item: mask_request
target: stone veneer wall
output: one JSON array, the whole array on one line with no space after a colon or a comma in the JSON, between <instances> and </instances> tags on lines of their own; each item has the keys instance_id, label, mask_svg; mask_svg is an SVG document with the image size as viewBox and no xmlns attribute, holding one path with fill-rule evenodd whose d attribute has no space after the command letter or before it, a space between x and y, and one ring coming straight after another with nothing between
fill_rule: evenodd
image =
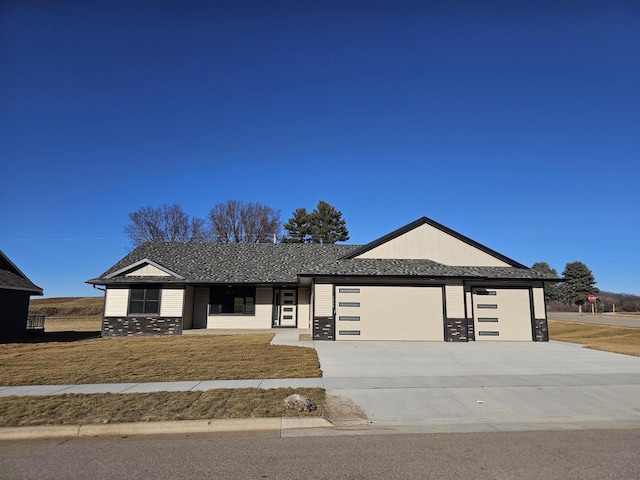
<instances>
[{"instance_id":1,"label":"stone veneer wall","mask_svg":"<svg viewBox=\"0 0 640 480\"><path fill-rule=\"evenodd\" d=\"M548 328L547 319L535 319L534 321L535 341L541 342L540 341L544 342L549 341Z\"/></svg>"},{"instance_id":2,"label":"stone veneer wall","mask_svg":"<svg viewBox=\"0 0 640 480\"><path fill-rule=\"evenodd\" d=\"M182 317L104 317L102 323L102 337L120 337L143 336L166 335L182 335L182 331L183 321Z\"/></svg>"},{"instance_id":3,"label":"stone veneer wall","mask_svg":"<svg viewBox=\"0 0 640 480\"><path fill-rule=\"evenodd\" d=\"M446 341L451 342L469 342L468 334L467 319L464 318L460 319L450 318L446 318Z\"/></svg>"}]
</instances>

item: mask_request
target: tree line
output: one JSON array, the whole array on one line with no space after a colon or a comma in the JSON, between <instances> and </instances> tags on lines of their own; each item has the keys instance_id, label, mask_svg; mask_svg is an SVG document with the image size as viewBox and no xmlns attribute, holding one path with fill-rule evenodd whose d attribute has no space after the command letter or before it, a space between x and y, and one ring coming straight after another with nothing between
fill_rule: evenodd
<instances>
[{"instance_id":1,"label":"tree line","mask_svg":"<svg viewBox=\"0 0 640 480\"><path fill-rule=\"evenodd\" d=\"M257 202L244 202L236 200L229 200L213 206L206 218L195 217L186 213L179 204L165 204L159 207L144 206L129 214L129 223L125 226L124 231L134 248L145 242L181 242L185 243L202 242L227 243L308 243L331 244L349 239L347 227L341 212L327 202L319 201L315 209L309 213L305 208L297 208L290 219L283 225L279 211Z\"/></svg>"},{"instance_id":2,"label":"tree line","mask_svg":"<svg viewBox=\"0 0 640 480\"><path fill-rule=\"evenodd\" d=\"M545 298L548 309L555 311L566 311L573 310L577 306L580 312L589 302L589 295L595 295L594 309L598 312L611 312L614 304L617 311L624 311L631 312L640 311L640 296L629 294L618 294L610 292L602 292L594 285L597 283L591 270L583 262L575 261L567 263L561 275L565 281L559 283L549 282L545 283ZM537 262L532 266L533 270L558 277L558 272L546 262Z\"/></svg>"}]
</instances>

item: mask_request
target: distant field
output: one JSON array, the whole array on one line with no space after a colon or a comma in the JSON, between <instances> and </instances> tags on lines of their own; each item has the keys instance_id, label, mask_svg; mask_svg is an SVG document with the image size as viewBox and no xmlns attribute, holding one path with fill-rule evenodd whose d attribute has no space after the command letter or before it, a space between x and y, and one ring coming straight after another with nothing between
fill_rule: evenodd
<instances>
[{"instance_id":1,"label":"distant field","mask_svg":"<svg viewBox=\"0 0 640 480\"><path fill-rule=\"evenodd\" d=\"M54 317L89 316L101 315L103 309L104 299L101 295L100 297L63 297L39 299L33 297L30 301L30 313L50 316Z\"/></svg>"},{"instance_id":2,"label":"distant field","mask_svg":"<svg viewBox=\"0 0 640 480\"><path fill-rule=\"evenodd\" d=\"M551 340L563 341L583 344L589 348L617 353L640 356L640 329L572 322L559 321L549 320L549 336Z\"/></svg>"},{"instance_id":3,"label":"distant field","mask_svg":"<svg viewBox=\"0 0 640 480\"><path fill-rule=\"evenodd\" d=\"M58 298L31 299L29 310L30 314L45 315L45 332L59 332L68 331L89 332L101 330L101 323L104 301L103 297L56 297Z\"/></svg>"}]
</instances>

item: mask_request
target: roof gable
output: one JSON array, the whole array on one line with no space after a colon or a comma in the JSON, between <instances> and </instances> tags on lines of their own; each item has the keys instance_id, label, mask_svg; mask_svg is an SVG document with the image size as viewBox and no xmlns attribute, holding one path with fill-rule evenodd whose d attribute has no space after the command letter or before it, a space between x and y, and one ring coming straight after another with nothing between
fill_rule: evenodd
<instances>
[{"instance_id":1,"label":"roof gable","mask_svg":"<svg viewBox=\"0 0 640 480\"><path fill-rule=\"evenodd\" d=\"M105 278L112 278L120 276L131 277L174 277L178 279L184 279L184 277L153 261L147 258L145 258L119 269L105 276Z\"/></svg>"},{"instance_id":2,"label":"roof gable","mask_svg":"<svg viewBox=\"0 0 640 480\"><path fill-rule=\"evenodd\" d=\"M42 289L31 282L25 274L0 250L0 288L4 289L26 291L38 295L42 295L43 293Z\"/></svg>"},{"instance_id":3,"label":"roof gable","mask_svg":"<svg viewBox=\"0 0 640 480\"><path fill-rule=\"evenodd\" d=\"M487 247L426 217L423 217L378 239L346 255L342 259L391 259L430 260L444 265L476 267L508 267L527 268L527 267Z\"/></svg>"}]
</instances>

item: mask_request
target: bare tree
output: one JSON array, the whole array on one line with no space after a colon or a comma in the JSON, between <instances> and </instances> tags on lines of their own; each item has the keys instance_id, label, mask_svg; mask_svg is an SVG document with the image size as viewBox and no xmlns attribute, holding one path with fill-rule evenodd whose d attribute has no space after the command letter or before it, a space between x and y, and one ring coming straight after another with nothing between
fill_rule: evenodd
<instances>
[{"instance_id":1,"label":"bare tree","mask_svg":"<svg viewBox=\"0 0 640 480\"><path fill-rule=\"evenodd\" d=\"M177 204L165 204L158 208L148 206L142 207L129 215L130 223L123 229L135 247L147 241L168 242L202 242L207 240L205 225L205 220L201 218L191 217L183 211L181 206Z\"/></svg>"},{"instance_id":2,"label":"bare tree","mask_svg":"<svg viewBox=\"0 0 640 480\"><path fill-rule=\"evenodd\" d=\"M228 200L227 202L216 204L209 213L209 234L214 242L223 243L263 243L272 242L280 235L281 227L280 212L268 206L252 202L246 203L236 200Z\"/></svg>"}]
</instances>

